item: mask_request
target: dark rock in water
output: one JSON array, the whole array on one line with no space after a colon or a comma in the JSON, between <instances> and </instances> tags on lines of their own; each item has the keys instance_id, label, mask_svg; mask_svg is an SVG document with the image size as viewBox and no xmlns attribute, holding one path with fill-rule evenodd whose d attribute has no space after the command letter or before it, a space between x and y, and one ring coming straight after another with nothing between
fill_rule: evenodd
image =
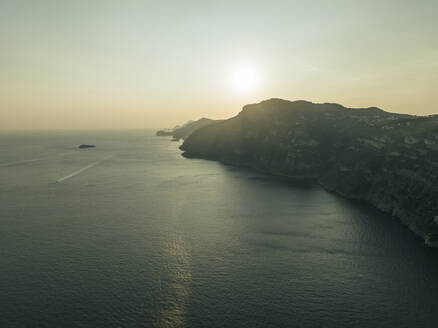
<instances>
[{"instance_id":1,"label":"dark rock in water","mask_svg":"<svg viewBox=\"0 0 438 328\"><path fill-rule=\"evenodd\" d=\"M247 105L236 117L196 130L188 136L181 147L186 157L202 158L221 161L230 164L250 166L269 173L297 178L312 178L327 189L335 192L347 198L362 200L369 203L383 211L396 216L412 230L424 238L428 245L438 246L438 115L423 117L400 114L389 113L375 107L359 109L346 108L337 104L317 104L305 101L292 102L279 99L270 99L257 104Z\"/></svg>"},{"instance_id":2,"label":"dark rock in water","mask_svg":"<svg viewBox=\"0 0 438 328\"><path fill-rule=\"evenodd\" d=\"M190 121L182 126L177 126L172 130L160 130L156 132L156 136L171 136L173 137L172 141L178 141L181 139L186 139L190 134L199 129L210 125L214 123L220 122L220 120L213 120L205 118L202 118L196 121Z\"/></svg>"},{"instance_id":3,"label":"dark rock in water","mask_svg":"<svg viewBox=\"0 0 438 328\"><path fill-rule=\"evenodd\" d=\"M93 145L86 144L82 144L78 147L81 149L91 148L95 148L97 146Z\"/></svg>"}]
</instances>

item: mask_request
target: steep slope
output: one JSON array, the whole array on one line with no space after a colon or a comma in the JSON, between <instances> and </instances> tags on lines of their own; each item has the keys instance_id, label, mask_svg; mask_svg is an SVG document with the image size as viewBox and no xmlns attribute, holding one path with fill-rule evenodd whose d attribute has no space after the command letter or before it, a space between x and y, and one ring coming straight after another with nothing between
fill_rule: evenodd
<instances>
[{"instance_id":1,"label":"steep slope","mask_svg":"<svg viewBox=\"0 0 438 328\"><path fill-rule=\"evenodd\" d=\"M423 237L430 246L438 246L438 116L420 117L389 113L377 108L352 109L336 104L316 104L304 101L291 102L279 99L271 99L258 104L246 105L237 116L222 122L196 130L185 141L181 147L186 157L195 157L216 160L232 164L251 166L269 173L299 178L313 178L325 188L336 192L348 198L363 200L386 212L398 217L414 231Z\"/></svg>"}]
</instances>

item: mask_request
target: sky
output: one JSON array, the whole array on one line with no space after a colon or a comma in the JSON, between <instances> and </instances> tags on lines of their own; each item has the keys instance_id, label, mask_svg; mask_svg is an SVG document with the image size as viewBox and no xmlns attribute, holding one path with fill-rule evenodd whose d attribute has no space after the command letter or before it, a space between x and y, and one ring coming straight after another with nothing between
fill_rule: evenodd
<instances>
[{"instance_id":1,"label":"sky","mask_svg":"<svg viewBox=\"0 0 438 328\"><path fill-rule=\"evenodd\" d=\"M350 107L379 107L387 111L420 115L438 114L438 0L405 1L401 0L251 1L206 1L60 0L0 0L0 129L164 128L202 117L225 118L236 115L245 104L258 102L267 98L302 99L315 102L334 102Z\"/></svg>"}]
</instances>

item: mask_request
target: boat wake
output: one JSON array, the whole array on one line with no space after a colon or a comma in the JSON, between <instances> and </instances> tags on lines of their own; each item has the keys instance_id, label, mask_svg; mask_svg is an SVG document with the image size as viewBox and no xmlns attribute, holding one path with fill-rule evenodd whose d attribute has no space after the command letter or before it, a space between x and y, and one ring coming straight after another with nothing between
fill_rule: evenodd
<instances>
[{"instance_id":1,"label":"boat wake","mask_svg":"<svg viewBox=\"0 0 438 328\"><path fill-rule=\"evenodd\" d=\"M63 177L56 180L56 183L60 183L73 177L80 174L81 173L103 162L104 161L99 161L90 164L76 171L75 171L68 175Z\"/></svg>"},{"instance_id":2,"label":"boat wake","mask_svg":"<svg viewBox=\"0 0 438 328\"><path fill-rule=\"evenodd\" d=\"M5 167L19 165L42 160L44 158L33 158L35 159L31 159L18 161L6 163L0 163L0 167Z\"/></svg>"}]
</instances>

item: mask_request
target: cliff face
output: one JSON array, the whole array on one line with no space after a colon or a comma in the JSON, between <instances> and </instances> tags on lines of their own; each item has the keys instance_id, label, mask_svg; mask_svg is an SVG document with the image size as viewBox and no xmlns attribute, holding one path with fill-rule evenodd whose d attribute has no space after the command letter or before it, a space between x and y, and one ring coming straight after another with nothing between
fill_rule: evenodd
<instances>
[{"instance_id":1,"label":"cliff face","mask_svg":"<svg viewBox=\"0 0 438 328\"><path fill-rule=\"evenodd\" d=\"M278 99L271 99L260 103L246 106L236 117L198 129L188 136L181 147L186 157L195 157L216 160L232 164L251 166L269 173L284 175L297 178L313 178L327 189L338 193L348 198L363 200L386 212L398 217L414 231L423 237L429 245L438 247L438 116L420 117L389 113L374 107L361 109L349 109L337 104L316 104L304 101L291 102Z\"/></svg>"}]
</instances>

